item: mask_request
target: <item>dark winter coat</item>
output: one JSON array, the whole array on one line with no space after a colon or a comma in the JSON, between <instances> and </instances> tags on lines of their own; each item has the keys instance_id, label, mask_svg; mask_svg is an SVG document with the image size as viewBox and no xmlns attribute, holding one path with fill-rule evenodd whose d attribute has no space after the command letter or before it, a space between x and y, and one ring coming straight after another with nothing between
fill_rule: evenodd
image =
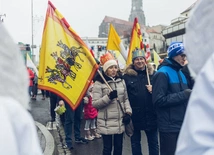
<instances>
[{"instance_id":1,"label":"dark winter coat","mask_svg":"<svg viewBox=\"0 0 214 155\"><path fill-rule=\"evenodd\" d=\"M126 83L127 90L130 103L133 112L132 113L132 119L135 131L136 130L147 130L156 129L157 125L156 116L153 104L152 103L152 97L151 93L149 93L145 85L148 85L147 75L146 70L140 71L135 70L133 65L130 65L125 71L123 77ZM152 76L150 76L151 80Z\"/></svg>"},{"instance_id":2,"label":"dark winter coat","mask_svg":"<svg viewBox=\"0 0 214 155\"><path fill-rule=\"evenodd\" d=\"M185 76L187 80L188 87L191 89L193 88L194 84L194 80L190 73L189 68L188 70L188 65L185 65L182 69L182 71Z\"/></svg>"},{"instance_id":3,"label":"dark winter coat","mask_svg":"<svg viewBox=\"0 0 214 155\"><path fill-rule=\"evenodd\" d=\"M153 94L152 92L153 99L153 103L155 104L157 112L158 124L159 131L164 132L179 132L183 121L187 105L188 99L189 97L184 90L188 89L187 82L187 81L184 75L181 71L182 66L175 61L171 59L165 59L156 73L153 78Z\"/></svg>"}]
</instances>

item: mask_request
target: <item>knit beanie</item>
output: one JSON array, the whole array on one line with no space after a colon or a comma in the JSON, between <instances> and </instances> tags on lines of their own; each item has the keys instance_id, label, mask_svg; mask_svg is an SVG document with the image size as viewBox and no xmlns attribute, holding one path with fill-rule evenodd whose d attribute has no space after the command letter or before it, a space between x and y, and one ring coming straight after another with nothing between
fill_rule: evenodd
<instances>
[{"instance_id":1,"label":"knit beanie","mask_svg":"<svg viewBox=\"0 0 214 155\"><path fill-rule=\"evenodd\" d=\"M103 66L103 71L106 72L106 71L109 67L114 65L118 65L117 61L116 61L111 53L107 52L105 54L100 57L100 61L102 66Z\"/></svg>"},{"instance_id":2,"label":"knit beanie","mask_svg":"<svg viewBox=\"0 0 214 155\"><path fill-rule=\"evenodd\" d=\"M172 42L169 47L167 51L168 53L168 57L171 58L172 58L183 53L184 53L184 46L182 42Z\"/></svg>"},{"instance_id":3,"label":"knit beanie","mask_svg":"<svg viewBox=\"0 0 214 155\"><path fill-rule=\"evenodd\" d=\"M117 61L113 59L106 61L103 66L103 70L105 73L107 69L112 66L115 65L117 66Z\"/></svg>"}]
</instances>

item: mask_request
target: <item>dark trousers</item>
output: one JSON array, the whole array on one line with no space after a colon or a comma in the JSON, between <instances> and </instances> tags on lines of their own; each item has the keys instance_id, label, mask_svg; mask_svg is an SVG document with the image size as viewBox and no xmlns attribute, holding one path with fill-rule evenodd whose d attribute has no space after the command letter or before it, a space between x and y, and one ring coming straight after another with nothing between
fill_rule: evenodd
<instances>
[{"instance_id":1,"label":"dark trousers","mask_svg":"<svg viewBox=\"0 0 214 155\"><path fill-rule=\"evenodd\" d=\"M46 90L45 92L47 99L50 95L50 92Z\"/></svg>"},{"instance_id":2,"label":"dark trousers","mask_svg":"<svg viewBox=\"0 0 214 155\"><path fill-rule=\"evenodd\" d=\"M145 130L145 133L147 137L149 151L149 155L159 155L159 151L158 138L157 130L148 130L150 131ZM133 136L131 138L132 154L133 155L142 155L141 144L141 130L135 130Z\"/></svg>"},{"instance_id":3,"label":"dark trousers","mask_svg":"<svg viewBox=\"0 0 214 155\"><path fill-rule=\"evenodd\" d=\"M38 84L36 82L33 87L33 96L37 96L38 92Z\"/></svg>"},{"instance_id":4,"label":"dark trousers","mask_svg":"<svg viewBox=\"0 0 214 155\"><path fill-rule=\"evenodd\" d=\"M50 108L51 120L54 121L55 121L56 115L54 109L56 108L57 102L57 95L51 95L50 98Z\"/></svg>"},{"instance_id":5,"label":"dark trousers","mask_svg":"<svg viewBox=\"0 0 214 155\"><path fill-rule=\"evenodd\" d=\"M169 133L171 132L167 133L162 132L158 133L160 134L160 154L163 155L174 155L175 153L177 143L179 132L175 132L171 133L173 132Z\"/></svg>"},{"instance_id":6,"label":"dark trousers","mask_svg":"<svg viewBox=\"0 0 214 155\"><path fill-rule=\"evenodd\" d=\"M112 149L112 141L113 143L114 148L113 155L122 155L123 139L123 132L122 134L106 135L102 135L103 141L103 155L111 155ZM112 140L113 138L113 142Z\"/></svg>"},{"instance_id":7,"label":"dark trousers","mask_svg":"<svg viewBox=\"0 0 214 155\"><path fill-rule=\"evenodd\" d=\"M45 90L41 90L42 93L42 97L45 97Z\"/></svg>"},{"instance_id":8,"label":"dark trousers","mask_svg":"<svg viewBox=\"0 0 214 155\"><path fill-rule=\"evenodd\" d=\"M76 110L74 112L71 108L66 102L65 105L66 109L65 116L65 122L64 126L65 134L65 140L68 147L71 147L72 145L72 126L74 122L74 135L75 139L77 139L81 137L80 132L80 128L82 117L83 107L83 103L80 103L80 104Z\"/></svg>"}]
</instances>

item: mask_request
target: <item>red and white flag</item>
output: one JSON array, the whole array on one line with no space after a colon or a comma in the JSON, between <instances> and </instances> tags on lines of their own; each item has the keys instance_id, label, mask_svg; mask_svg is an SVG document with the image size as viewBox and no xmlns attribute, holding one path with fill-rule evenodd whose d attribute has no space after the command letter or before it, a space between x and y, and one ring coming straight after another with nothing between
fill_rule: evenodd
<instances>
[{"instance_id":1,"label":"red and white flag","mask_svg":"<svg viewBox=\"0 0 214 155\"><path fill-rule=\"evenodd\" d=\"M150 47L148 43L146 46L146 51L145 56L147 61L150 61L151 60L151 56Z\"/></svg>"}]
</instances>

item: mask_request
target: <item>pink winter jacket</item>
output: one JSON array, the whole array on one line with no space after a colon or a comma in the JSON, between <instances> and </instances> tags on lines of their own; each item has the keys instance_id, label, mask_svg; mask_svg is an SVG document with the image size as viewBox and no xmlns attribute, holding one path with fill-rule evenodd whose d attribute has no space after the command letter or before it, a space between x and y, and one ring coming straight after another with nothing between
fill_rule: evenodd
<instances>
[{"instance_id":1,"label":"pink winter jacket","mask_svg":"<svg viewBox=\"0 0 214 155\"><path fill-rule=\"evenodd\" d=\"M96 118L98 113L96 108L93 107L92 102L92 98L90 95L88 98L88 102L89 103L85 104L84 109L84 118L87 119L92 119Z\"/></svg>"}]
</instances>

